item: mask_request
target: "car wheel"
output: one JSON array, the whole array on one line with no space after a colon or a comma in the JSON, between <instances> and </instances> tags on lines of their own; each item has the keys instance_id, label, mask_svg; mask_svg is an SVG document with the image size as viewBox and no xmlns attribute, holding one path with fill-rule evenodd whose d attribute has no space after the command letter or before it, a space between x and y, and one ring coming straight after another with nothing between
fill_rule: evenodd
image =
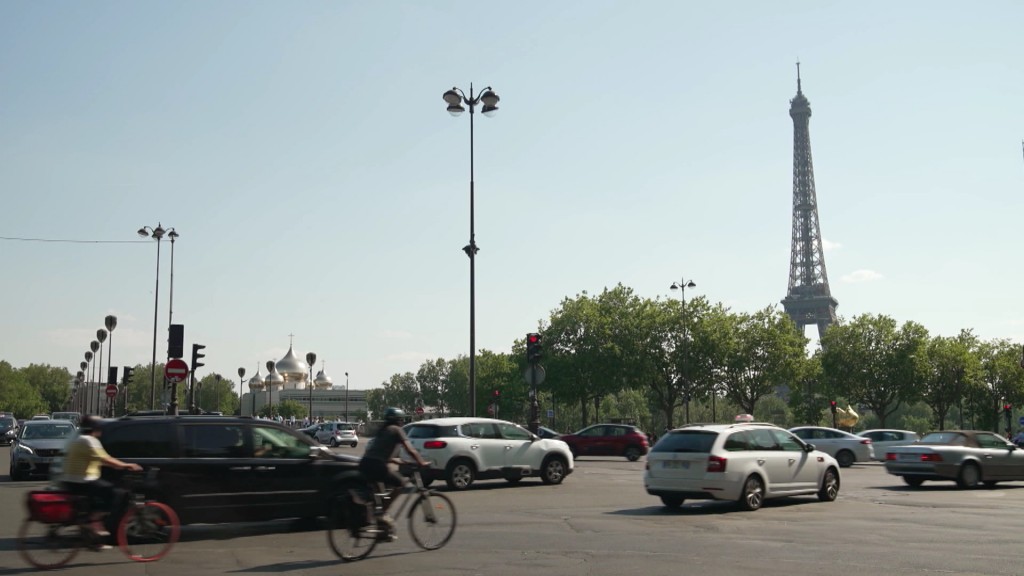
<instances>
[{"instance_id":1,"label":"car wheel","mask_svg":"<svg viewBox=\"0 0 1024 576\"><path fill-rule=\"evenodd\" d=\"M356 448L358 443L357 442L353 442L349 445L353 448Z\"/></svg>"},{"instance_id":2,"label":"car wheel","mask_svg":"<svg viewBox=\"0 0 1024 576\"><path fill-rule=\"evenodd\" d=\"M339 444L337 439L333 437L332 437L330 441L330 447L332 447L333 448L338 446Z\"/></svg>"},{"instance_id":3,"label":"car wheel","mask_svg":"<svg viewBox=\"0 0 1024 576\"><path fill-rule=\"evenodd\" d=\"M756 511L763 505L764 497L764 485L762 480L757 475L750 475L745 482L738 502L741 508L750 511Z\"/></svg>"},{"instance_id":4,"label":"car wheel","mask_svg":"<svg viewBox=\"0 0 1024 576\"><path fill-rule=\"evenodd\" d=\"M636 461L640 458L641 454L640 449L634 446L631 446L626 449L625 453L625 457L630 461Z\"/></svg>"},{"instance_id":5,"label":"car wheel","mask_svg":"<svg viewBox=\"0 0 1024 576\"><path fill-rule=\"evenodd\" d=\"M676 496L666 496L664 495L659 497L665 507L671 509L677 509L681 507L684 502L684 498Z\"/></svg>"},{"instance_id":6,"label":"car wheel","mask_svg":"<svg viewBox=\"0 0 1024 576\"><path fill-rule=\"evenodd\" d=\"M447 470L446 481L448 487L453 490L465 490L475 481L475 468L469 460L461 459L450 463Z\"/></svg>"},{"instance_id":7,"label":"car wheel","mask_svg":"<svg viewBox=\"0 0 1024 576\"><path fill-rule=\"evenodd\" d=\"M544 484L554 485L559 484L565 479L567 467L567 463L562 458L555 456L549 456L543 462L541 468L541 479Z\"/></svg>"},{"instance_id":8,"label":"car wheel","mask_svg":"<svg viewBox=\"0 0 1024 576\"><path fill-rule=\"evenodd\" d=\"M856 459L853 453L848 450L842 450L836 455L836 459L840 467L846 468L852 466Z\"/></svg>"},{"instance_id":9,"label":"car wheel","mask_svg":"<svg viewBox=\"0 0 1024 576\"><path fill-rule=\"evenodd\" d=\"M819 500L827 502L835 501L838 495L840 487L840 478L837 470L831 467L826 470L818 495Z\"/></svg>"},{"instance_id":10,"label":"car wheel","mask_svg":"<svg viewBox=\"0 0 1024 576\"><path fill-rule=\"evenodd\" d=\"M903 480L908 486L915 487L919 487L923 484L924 480L920 478L913 477L903 476Z\"/></svg>"},{"instance_id":11,"label":"car wheel","mask_svg":"<svg viewBox=\"0 0 1024 576\"><path fill-rule=\"evenodd\" d=\"M957 485L961 488L972 488L976 487L980 480L981 475L980 470L977 465L971 462L969 462L962 465L957 480Z\"/></svg>"}]
</instances>

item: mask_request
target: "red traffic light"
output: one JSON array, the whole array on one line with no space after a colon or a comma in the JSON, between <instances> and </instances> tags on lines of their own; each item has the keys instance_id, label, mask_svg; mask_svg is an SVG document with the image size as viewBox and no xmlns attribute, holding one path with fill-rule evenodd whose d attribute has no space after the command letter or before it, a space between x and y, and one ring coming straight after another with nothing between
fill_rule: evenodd
<instances>
[{"instance_id":1,"label":"red traffic light","mask_svg":"<svg viewBox=\"0 0 1024 576\"><path fill-rule=\"evenodd\" d=\"M495 398L500 397L500 390L496 389L493 390L493 395Z\"/></svg>"},{"instance_id":2,"label":"red traffic light","mask_svg":"<svg viewBox=\"0 0 1024 576\"><path fill-rule=\"evenodd\" d=\"M527 335L527 342L530 344L535 344L540 342L540 335L535 333L532 333Z\"/></svg>"},{"instance_id":3,"label":"red traffic light","mask_svg":"<svg viewBox=\"0 0 1024 576\"><path fill-rule=\"evenodd\" d=\"M1012 405L1010 404L1005 404L1003 407L1004 411L1007 412L1011 412L1012 410Z\"/></svg>"}]
</instances>

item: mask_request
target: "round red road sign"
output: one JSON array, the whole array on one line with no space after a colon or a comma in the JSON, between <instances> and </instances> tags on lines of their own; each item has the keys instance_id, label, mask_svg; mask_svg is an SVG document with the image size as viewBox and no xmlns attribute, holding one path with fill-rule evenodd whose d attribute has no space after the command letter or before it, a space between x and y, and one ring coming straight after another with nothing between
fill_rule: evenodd
<instances>
[{"instance_id":1,"label":"round red road sign","mask_svg":"<svg viewBox=\"0 0 1024 576\"><path fill-rule=\"evenodd\" d=\"M415 409L415 413L418 415L422 415L424 412L424 408L420 406L417 406Z\"/></svg>"},{"instance_id":2,"label":"round red road sign","mask_svg":"<svg viewBox=\"0 0 1024 576\"><path fill-rule=\"evenodd\" d=\"M168 360L165 366L165 377L168 382L175 383L185 380L188 374L188 364L182 359L173 358Z\"/></svg>"},{"instance_id":3,"label":"round red road sign","mask_svg":"<svg viewBox=\"0 0 1024 576\"><path fill-rule=\"evenodd\" d=\"M116 385L111 384L106 386L105 393L108 398L113 398L117 396L118 390Z\"/></svg>"}]
</instances>

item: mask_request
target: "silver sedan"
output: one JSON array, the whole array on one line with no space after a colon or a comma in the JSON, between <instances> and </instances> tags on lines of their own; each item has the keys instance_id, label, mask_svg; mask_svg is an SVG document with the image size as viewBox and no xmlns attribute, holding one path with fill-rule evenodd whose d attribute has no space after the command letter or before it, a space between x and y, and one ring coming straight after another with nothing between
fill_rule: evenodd
<instances>
[{"instance_id":1,"label":"silver sedan","mask_svg":"<svg viewBox=\"0 0 1024 576\"><path fill-rule=\"evenodd\" d=\"M981 483L990 487L1001 481L1024 480L1024 451L998 434L982 431L941 431L926 433L916 444L889 448L885 455L885 466L888 473L899 476L910 486L919 486L926 480L955 481L960 488L972 488Z\"/></svg>"}]
</instances>

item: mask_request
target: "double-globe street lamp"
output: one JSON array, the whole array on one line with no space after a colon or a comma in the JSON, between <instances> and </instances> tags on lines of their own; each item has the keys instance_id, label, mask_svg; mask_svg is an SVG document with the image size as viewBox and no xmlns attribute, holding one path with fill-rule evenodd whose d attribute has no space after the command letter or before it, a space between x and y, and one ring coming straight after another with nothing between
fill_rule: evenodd
<instances>
[{"instance_id":1,"label":"double-globe street lamp","mask_svg":"<svg viewBox=\"0 0 1024 576\"><path fill-rule=\"evenodd\" d=\"M244 392L244 378L246 371L245 367L240 367L236 370L240 379L239 400L238 416L242 416L242 405L241 400L243 396Z\"/></svg>"},{"instance_id":2,"label":"double-globe street lamp","mask_svg":"<svg viewBox=\"0 0 1024 576\"><path fill-rule=\"evenodd\" d=\"M482 103L482 113L490 118L498 109L499 96L489 86L479 95L475 94L471 82L468 96L459 87L454 87L443 94L444 101L448 104L447 111L453 116L460 116L465 110L464 105L469 108L470 116L470 235L469 244L462 249L470 259L470 345L469 368L469 390L470 416L476 417L476 381L475 358L475 256L478 250L475 240L475 228L474 211L475 207L474 188L474 119L476 106Z\"/></svg>"},{"instance_id":3,"label":"double-globe street lamp","mask_svg":"<svg viewBox=\"0 0 1024 576\"><path fill-rule=\"evenodd\" d=\"M312 421L313 413L312 405L313 399L313 369L317 356L314 352L309 352L304 356L309 369L309 379L307 383L308 393L308 409L310 422Z\"/></svg>"},{"instance_id":4,"label":"double-globe street lamp","mask_svg":"<svg viewBox=\"0 0 1024 576\"><path fill-rule=\"evenodd\" d=\"M108 349L108 366L113 366L112 361L112 334L117 324L117 318L113 315L107 315L104 320L104 324L109 336ZM116 404L116 394L108 400L109 404L109 416L113 417ZM116 371L114 384L116 385Z\"/></svg>"},{"instance_id":5,"label":"double-globe street lamp","mask_svg":"<svg viewBox=\"0 0 1024 576\"><path fill-rule=\"evenodd\" d=\"M140 228L136 233L142 237L151 237L157 241L156 278L155 283L154 306L153 337L151 369L151 395L150 410L155 410L156 384L156 369L155 365L156 353L157 331L157 323L159 296L160 245L160 242L166 232L158 221L158 225L155 229L147 226Z\"/></svg>"},{"instance_id":6,"label":"double-globe street lamp","mask_svg":"<svg viewBox=\"0 0 1024 576\"><path fill-rule=\"evenodd\" d=\"M102 344L106 341L108 332L103 328L97 330L96 334L99 345L99 363L96 399L97 414L103 415L104 413L102 406L102 397L104 390L104 383L108 380L104 377L103 368L103 363Z\"/></svg>"},{"instance_id":7,"label":"double-globe street lamp","mask_svg":"<svg viewBox=\"0 0 1024 576\"><path fill-rule=\"evenodd\" d=\"M685 348L687 342L687 318L685 306L685 290L688 288L693 288L697 285L691 280L687 281L684 277L679 283L673 282L669 289L675 290L679 289L681 296L681 301L683 336L683 345ZM690 416L689 409L691 397L691 391L690 387L686 382L684 361L686 350L684 349L680 355L680 377L683 381L685 393L685 423L690 424Z\"/></svg>"}]
</instances>

